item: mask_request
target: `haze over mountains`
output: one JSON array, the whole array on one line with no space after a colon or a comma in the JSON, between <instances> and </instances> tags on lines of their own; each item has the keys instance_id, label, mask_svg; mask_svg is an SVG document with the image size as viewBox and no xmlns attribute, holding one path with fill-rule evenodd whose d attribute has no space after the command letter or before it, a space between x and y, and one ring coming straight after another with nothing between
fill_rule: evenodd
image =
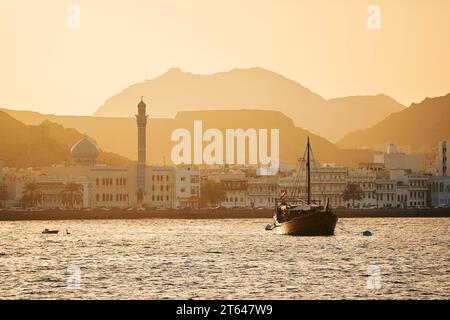
<instances>
[{"instance_id":1,"label":"haze over mountains","mask_svg":"<svg viewBox=\"0 0 450 320\"><path fill-rule=\"evenodd\" d=\"M73 144L85 134L95 139L101 149L112 153L102 153L104 162L114 164L124 164L136 159L137 148L136 107L140 96L146 96L147 111L150 115L147 129L149 162L153 164L171 164L170 151L176 143L170 140L171 133L178 128L192 129L194 120L202 120L204 129L217 128L224 132L228 128L280 129L280 161L295 163L302 154L307 136L311 137L316 158L319 162L332 163L354 167L360 162L372 161L375 150L384 150L387 144L392 142L407 147L414 153L428 153L434 149L438 141L450 138L450 94L444 97L430 98L406 108L385 95L369 96L357 96L326 100L297 83L272 72L259 68L243 69L209 75L193 75L174 68L157 78L133 85L107 100L104 106L100 107L95 116L69 116L47 115L34 112L0 109L11 116L0 113L0 156L16 166L34 166L65 162L71 160L68 151ZM329 142L340 136L345 136L336 144Z\"/></svg>"},{"instance_id":2,"label":"haze over mountains","mask_svg":"<svg viewBox=\"0 0 450 320\"><path fill-rule=\"evenodd\" d=\"M170 140L171 134L175 129L182 128L192 130L194 120L203 120L203 130L210 128L218 128L224 133L226 128L240 128L245 129L262 127L268 129L276 128L280 130L280 159L285 162L294 163L303 155L307 137L311 137L316 160L327 163L335 163L350 166L356 166L360 162L370 161L373 155L373 151L359 150L342 150L327 140L295 126L292 120L278 111L258 110L213 110L209 111L189 111L179 112L173 119L161 118L149 118L147 129L148 161L153 164L171 164L171 148L177 143ZM95 138L101 148L124 156L131 159L136 159L137 153L137 135L136 120L130 117L126 118L115 118L84 116L66 116L44 115L33 112L2 109L12 116L28 124L38 124L45 120L49 120L69 128L75 128L79 131Z\"/></svg>"},{"instance_id":3,"label":"haze over mountains","mask_svg":"<svg viewBox=\"0 0 450 320\"><path fill-rule=\"evenodd\" d=\"M293 120L295 125L319 135L331 141L337 141L349 132L370 127L382 120L390 114L404 109L405 107L386 95L347 97L327 100L299 84L278 74L261 68L239 69L207 75L190 74L174 68L154 79L132 85L116 95L106 100L105 104L95 112L95 116L112 117L132 117L136 111L136 99L143 95L148 103L150 117L173 117L181 111L245 109L274 110L282 112Z\"/></svg>"},{"instance_id":4,"label":"haze over mountains","mask_svg":"<svg viewBox=\"0 0 450 320\"><path fill-rule=\"evenodd\" d=\"M18 167L47 166L58 164L69 164L71 160L70 150L73 145L85 136L74 129L66 128L58 124L53 123L47 120L38 125L26 125L0 110L0 158L5 160L5 166ZM128 164L132 161L121 156L100 150L98 163L117 164Z\"/></svg>"},{"instance_id":5,"label":"haze over mountains","mask_svg":"<svg viewBox=\"0 0 450 320\"><path fill-rule=\"evenodd\" d=\"M406 146L414 153L426 153L430 152L436 148L439 141L450 139L450 93L444 96L433 98L427 98L419 104L413 104L408 108L402 111L392 114L385 119L374 126L364 130L360 130L349 134L339 141L337 145L344 148L351 148L384 149L387 143L394 143L401 146Z\"/></svg>"}]
</instances>

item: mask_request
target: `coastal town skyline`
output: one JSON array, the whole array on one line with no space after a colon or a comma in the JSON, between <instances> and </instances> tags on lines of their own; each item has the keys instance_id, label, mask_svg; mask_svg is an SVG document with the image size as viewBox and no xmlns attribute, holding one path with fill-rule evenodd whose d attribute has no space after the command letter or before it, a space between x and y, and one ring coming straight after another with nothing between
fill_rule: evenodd
<instances>
[{"instance_id":1,"label":"coastal town skyline","mask_svg":"<svg viewBox=\"0 0 450 320\"><path fill-rule=\"evenodd\" d=\"M0 300L163 300L141 305L150 313L179 318L282 317L301 316L309 305L315 313L328 309L333 319L339 314L337 308L322 308L303 300L448 300L450 237L450 1L444 0L82 0L0 0L0 36L3 51L0 65ZM409 302L403 311L416 312Z\"/></svg>"}]
</instances>

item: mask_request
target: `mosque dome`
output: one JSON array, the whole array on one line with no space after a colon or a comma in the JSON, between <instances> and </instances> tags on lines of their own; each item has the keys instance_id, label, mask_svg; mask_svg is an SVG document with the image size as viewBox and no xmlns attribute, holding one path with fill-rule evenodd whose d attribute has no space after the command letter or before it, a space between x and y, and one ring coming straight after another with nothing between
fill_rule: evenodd
<instances>
[{"instance_id":1,"label":"mosque dome","mask_svg":"<svg viewBox=\"0 0 450 320\"><path fill-rule=\"evenodd\" d=\"M74 163L78 165L94 165L99 155L99 151L96 145L87 138L83 138L76 143L71 149L71 153L72 157Z\"/></svg>"}]
</instances>

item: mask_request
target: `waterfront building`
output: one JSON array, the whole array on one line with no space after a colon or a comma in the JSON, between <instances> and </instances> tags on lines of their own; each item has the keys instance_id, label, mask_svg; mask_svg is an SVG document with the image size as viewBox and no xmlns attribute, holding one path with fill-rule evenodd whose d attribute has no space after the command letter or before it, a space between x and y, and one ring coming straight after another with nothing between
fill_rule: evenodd
<instances>
[{"instance_id":1,"label":"waterfront building","mask_svg":"<svg viewBox=\"0 0 450 320\"><path fill-rule=\"evenodd\" d=\"M36 184L38 188L39 199L37 205L38 208L48 209L55 208L67 208L80 209L89 207L89 201L90 193L88 187L88 181L86 177L69 178L65 176L56 176L38 175L33 180ZM64 196L68 183L75 183L80 185L80 197L73 195L72 202Z\"/></svg>"},{"instance_id":2,"label":"waterfront building","mask_svg":"<svg viewBox=\"0 0 450 320\"><path fill-rule=\"evenodd\" d=\"M362 191L362 200L355 200L355 207L360 208L368 207L372 207L376 206L376 172L378 171L365 168L363 169L352 169L348 171L348 184L355 184L359 186ZM353 201L348 201L344 204L349 208L353 203Z\"/></svg>"},{"instance_id":3,"label":"waterfront building","mask_svg":"<svg viewBox=\"0 0 450 320\"><path fill-rule=\"evenodd\" d=\"M410 170L413 172L419 172L423 170L423 164L424 158L422 155L418 155L406 154L398 151L394 144L390 144L388 147L386 152L382 154L374 154L374 163L379 163L384 164L386 170L397 169Z\"/></svg>"},{"instance_id":4,"label":"waterfront building","mask_svg":"<svg viewBox=\"0 0 450 320\"><path fill-rule=\"evenodd\" d=\"M376 205L378 208L387 207L397 207L397 182L392 180L389 178L384 177L377 179L376 184L376 201L377 199Z\"/></svg>"},{"instance_id":5,"label":"waterfront building","mask_svg":"<svg viewBox=\"0 0 450 320\"><path fill-rule=\"evenodd\" d=\"M91 190L91 203L89 207L94 208L127 208L133 206L137 203L137 192L136 185L135 185L129 181L136 181L136 169L133 167L99 165L88 169L86 173L89 183L86 187Z\"/></svg>"},{"instance_id":6,"label":"waterfront building","mask_svg":"<svg viewBox=\"0 0 450 320\"><path fill-rule=\"evenodd\" d=\"M328 198L330 201L330 206L335 208L337 207L344 206L343 193L347 185L347 168L328 164L326 165L322 165L316 162L312 165L311 172L311 196L312 200L319 204L325 205ZM295 175L284 177L280 177L279 182L279 191L281 192L286 191L288 196L295 196L306 197L307 190L306 185L306 172L305 168L300 168L299 173L299 178Z\"/></svg>"},{"instance_id":7,"label":"waterfront building","mask_svg":"<svg viewBox=\"0 0 450 320\"><path fill-rule=\"evenodd\" d=\"M428 181L429 177L425 175L416 173L412 173L409 171L396 169L386 172L385 176L381 177L376 180L377 188L377 207L427 207L428 187Z\"/></svg>"},{"instance_id":8,"label":"waterfront building","mask_svg":"<svg viewBox=\"0 0 450 320\"><path fill-rule=\"evenodd\" d=\"M247 201L247 178L237 178L229 177L221 179L221 183L224 191L225 191L225 199L222 203L222 206L229 208L238 207L246 207Z\"/></svg>"},{"instance_id":9,"label":"waterfront building","mask_svg":"<svg viewBox=\"0 0 450 320\"><path fill-rule=\"evenodd\" d=\"M248 178L247 184L246 207L261 207L270 208L274 207L275 202L275 198L279 196L278 183L278 176L263 176Z\"/></svg>"},{"instance_id":10,"label":"waterfront building","mask_svg":"<svg viewBox=\"0 0 450 320\"><path fill-rule=\"evenodd\" d=\"M200 181L200 171L198 167L192 166L180 166L175 169L175 192L174 207L179 208L198 208L200 205L200 189L201 185Z\"/></svg>"},{"instance_id":11,"label":"waterfront building","mask_svg":"<svg viewBox=\"0 0 450 320\"><path fill-rule=\"evenodd\" d=\"M249 178L245 172L242 168L236 168L232 169L226 168L220 172L212 173L206 179L214 181L221 184L223 189L225 193L225 199L221 202L221 206L229 208L236 207L247 207L247 196L248 192L247 187L247 182Z\"/></svg>"},{"instance_id":12,"label":"waterfront building","mask_svg":"<svg viewBox=\"0 0 450 320\"><path fill-rule=\"evenodd\" d=\"M161 166L151 166L148 168L149 176L151 179L149 185L151 189L150 193L151 195L150 207L157 208L174 208L174 199L175 189L174 185L175 181L175 170L173 167Z\"/></svg>"},{"instance_id":13,"label":"waterfront building","mask_svg":"<svg viewBox=\"0 0 450 320\"><path fill-rule=\"evenodd\" d=\"M450 207L450 176L435 176L430 179L431 193L431 205L434 207Z\"/></svg>"}]
</instances>

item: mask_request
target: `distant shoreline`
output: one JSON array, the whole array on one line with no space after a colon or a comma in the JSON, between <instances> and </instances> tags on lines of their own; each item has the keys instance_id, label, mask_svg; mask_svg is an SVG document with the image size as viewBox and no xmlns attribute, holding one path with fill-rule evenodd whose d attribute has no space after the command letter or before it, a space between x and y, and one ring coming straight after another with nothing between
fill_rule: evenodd
<instances>
[{"instance_id":1,"label":"distant shoreline","mask_svg":"<svg viewBox=\"0 0 450 320\"><path fill-rule=\"evenodd\" d=\"M162 210L104 210L98 209L85 211L71 210L55 210L33 211L14 211L4 210L0 211L0 221L28 221L61 220L108 220L131 219L254 219L258 218L271 219L273 214L273 209L233 209L217 210L213 209L179 210L174 209ZM419 218L432 217L450 217L450 208L416 209L400 209L385 208L381 209L339 209L334 212L341 218L398 218L415 217Z\"/></svg>"}]
</instances>

